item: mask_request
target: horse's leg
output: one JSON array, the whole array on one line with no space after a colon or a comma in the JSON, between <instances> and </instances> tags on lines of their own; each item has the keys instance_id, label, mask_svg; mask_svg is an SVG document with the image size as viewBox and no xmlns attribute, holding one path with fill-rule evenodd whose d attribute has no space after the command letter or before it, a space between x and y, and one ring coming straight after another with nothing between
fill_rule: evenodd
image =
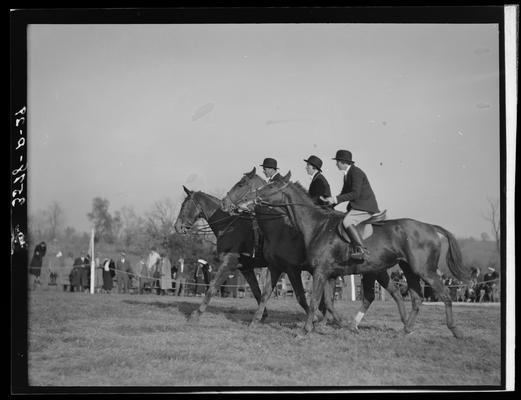
<instances>
[{"instance_id":1,"label":"horse's leg","mask_svg":"<svg viewBox=\"0 0 521 400\"><path fill-rule=\"evenodd\" d=\"M343 327L343 323L342 319L339 314L334 308L334 296L336 285L336 278L329 278L326 283L325 281L323 294L321 302L322 305L322 301L326 311L322 311L325 317L326 312L330 313L332 318L332 322L337 324L338 326Z\"/></svg>"},{"instance_id":2,"label":"horse's leg","mask_svg":"<svg viewBox=\"0 0 521 400\"><path fill-rule=\"evenodd\" d=\"M411 333L418 314L423 301L419 276L413 273L409 265L405 262L400 262L400 266L403 272L407 282L410 296L411 296L411 312L404 328L404 333Z\"/></svg>"},{"instance_id":3,"label":"horse's leg","mask_svg":"<svg viewBox=\"0 0 521 400\"><path fill-rule=\"evenodd\" d=\"M358 327L375 298L374 288L374 284L376 279L376 274L372 273L368 273L361 276L362 292L362 302L359 310L356 315L353 319L348 328L357 334L359 332Z\"/></svg>"},{"instance_id":4,"label":"horse's leg","mask_svg":"<svg viewBox=\"0 0 521 400\"><path fill-rule=\"evenodd\" d=\"M250 323L250 328L255 327L262 318L266 305L267 301L271 295L282 273L282 271L278 268L270 266L268 267L266 279L264 289L261 296L261 300L252 320Z\"/></svg>"},{"instance_id":5,"label":"horse's leg","mask_svg":"<svg viewBox=\"0 0 521 400\"><path fill-rule=\"evenodd\" d=\"M301 277L301 272L299 269L297 272L296 268L290 267L286 269L286 273L293 288L294 293L299 304L304 310L306 314L309 312L309 307L305 295Z\"/></svg>"},{"instance_id":6,"label":"horse's leg","mask_svg":"<svg viewBox=\"0 0 521 400\"><path fill-rule=\"evenodd\" d=\"M381 287L385 288L390 294L395 301L397 305L401 320L404 326L404 330L407 331L408 324L405 303L401 294L399 287L389 277L387 271L382 271L376 274L376 279Z\"/></svg>"},{"instance_id":7,"label":"horse's leg","mask_svg":"<svg viewBox=\"0 0 521 400\"><path fill-rule=\"evenodd\" d=\"M253 294L256 300L259 306L261 302L261 291L256 277L254 271L253 267L247 266L243 266L240 270L244 277L248 283ZM267 318L268 314L265 308L263 314L260 321L263 321Z\"/></svg>"},{"instance_id":8,"label":"horse's leg","mask_svg":"<svg viewBox=\"0 0 521 400\"><path fill-rule=\"evenodd\" d=\"M327 282L324 288L324 295L321 300L318 308L321 314L317 313L316 318L322 321L331 322L335 322L332 314L328 312L325 301L324 300L324 296L328 296L334 304L334 299L336 283L336 279L331 279L327 281Z\"/></svg>"},{"instance_id":9,"label":"horse's leg","mask_svg":"<svg viewBox=\"0 0 521 400\"><path fill-rule=\"evenodd\" d=\"M453 317L452 308L452 301L447 287L445 287L438 277L434 274L435 275L422 276L422 278L428 282L436 293L437 293L441 300L445 304L446 322L448 327L456 338L462 338L463 334L459 328L455 325Z\"/></svg>"},{"instance_id":10,"label":"horse's leg","mask_svg":"<svg viewBox=\"0 0 521 400\"><path fill-rule=\"evenodd\" d=\"M313 289L309 308L308 317L305 324L303 329L303 333L306 334L310 333L313 329L313 324L315 315L317 311L319 303L323 295L324 291L324 287L326 283L326 277L324 273L317 268L314 272L313 277Z\"/></svg>"},{"instance_id":11,"label":"horse's leg","mask_svg":"<svg viewBox=\"0 0 521 400\"><path fill-rule=\"evenodd\" d=\"M227 253L220 256L221 260L222 260L215 277L210 283L209 289L207 290L203 299L198 309L194 310L190 316L190 320L195 321L199 319L200 315L204 313L211 299L218 291L219 286L225 281L229 273L237 268L239 255L231 253Z\"/></svg>"}]
</instances>

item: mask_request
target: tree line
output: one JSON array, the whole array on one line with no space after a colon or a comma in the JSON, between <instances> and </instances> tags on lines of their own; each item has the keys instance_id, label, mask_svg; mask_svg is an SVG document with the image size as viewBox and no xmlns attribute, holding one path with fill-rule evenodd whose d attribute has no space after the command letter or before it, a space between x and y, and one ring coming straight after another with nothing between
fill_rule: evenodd
<instances>
[{"instance_id":1,"label":"tree line","mask_svg":"<svg viewBox=\"0 0 521 400\"><path fill-rule=\"evenodd\" d=\"M200 223L200 230L188 235L176 234L174 227L179 209L179 204L168 198L153 203L149 210L140 215L136 212L132 206L126 206L111 212L109 200L101 197L95 197L92 201L91 210L85 215L95 230L94 240L97 248L102 249L106 252L117 252L123 250L132 254L143 256L153 247L165 252L175 261L181 256L189 260L199 258L212 259L215 255L215 248L216 238L209 230L204 228L204 222ZM59 202L54 201L45 209L37 211L34 215L30 215L28 221L29 232L28 237L31 247L44 240L48 245L51 253L54 246L58 250L72 251L76 256L87 251L90 239L90 232L79 232L73 227L67 225L65 211Z\"/></svg>"}]
</instances>

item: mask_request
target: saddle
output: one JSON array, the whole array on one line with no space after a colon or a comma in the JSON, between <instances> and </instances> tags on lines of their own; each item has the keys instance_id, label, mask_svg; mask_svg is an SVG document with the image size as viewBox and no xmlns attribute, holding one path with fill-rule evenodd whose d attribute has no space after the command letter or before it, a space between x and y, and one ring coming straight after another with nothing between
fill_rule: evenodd
<instances>
[{"instance_id":1,"label":"saddle","mask_svg":"<svg viewBox=\"0 0 521 400\"><path fill-rule=\"evenodd\" d=\"M381 225L385 222L386 218L386 210L381 211L381 212L374 214L368 219L359 223L355 227L359 234L363 241L364 240L369 237L373 234L373 225ZM337 226L337 232L340 237L347 243L351 243L351 240L347 234L343 226L343 221L341 220Z\"/></svg>"}]
</instances>

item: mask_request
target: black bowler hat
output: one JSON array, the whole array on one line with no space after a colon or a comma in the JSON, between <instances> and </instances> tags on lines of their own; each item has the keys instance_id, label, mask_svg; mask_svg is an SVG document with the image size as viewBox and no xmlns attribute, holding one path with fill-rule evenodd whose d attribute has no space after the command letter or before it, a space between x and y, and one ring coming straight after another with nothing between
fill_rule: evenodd
<instances>
[{"instance_id":1,"label":"black bowler hat","mask_svg":"<svg viewBox=\"0 0 521 400\"><path fill-rule=\"evenodd\" d=\"M334 159L332 160L336 160L344 162L353 163L352 159L352 155L350 151L346 150L338 150Z\"/></svg>"},{"instance_id":2,"label":"black bowler hat","mask_svg":"<svg viewBox=\"0 0 521 400\"><path fill-rule=\"evenodd\" d=\"M321 172L321 168L323 163L321 159L314 155L310 155L307 160L305 159L304 161L310 164L316 168L317 170Z\"/></svg>"},{"instance_id":3,"label":"black bowler hat","mask_svg":"<svg viewBox=\"0 0 521 400\"><path fill-rule=\"evenodd\" d=\"M267 168L278 169L277 166L277 162L275 159L271 158L265 158L263 162L260 166Z\"/></svg>"}]
</instances>

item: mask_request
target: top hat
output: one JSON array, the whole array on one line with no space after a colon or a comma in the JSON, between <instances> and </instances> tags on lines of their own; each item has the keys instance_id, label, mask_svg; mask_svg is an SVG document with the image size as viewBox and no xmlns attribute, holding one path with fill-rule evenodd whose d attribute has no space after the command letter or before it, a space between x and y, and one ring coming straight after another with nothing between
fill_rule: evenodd
<instances>
[{"instance_id":1,"label":"top hat","mask_svg":"<svg viewBox=\"0 0 521 400\"><path fill-rule=\"evenodd\" d=\"M310 164L316 168L317 170L321 172L321 170L322 164L323 164L321 159L314 155L312 155L307 158L309 159L304 159L304 161Z\"/></svg>"},{"instance_id":2,"label":"top hat","mask_svg":"<svg viewBox=\"0 0 521 400\"><path fill-rule=\"evenodd\" d=\"M352 159L352 155L350 151L346 150L338 150L335 157L332 159L344 162L353 163Z\"/></svg>"},{"instance_id":3,"label":"top hat","mask_svg":"<svg viewBox=\"0 0 521 400\"><path fill-rule=\"evenodd\" d=\"M278 169L277 166L277 162L275 159L271 158L265 158L263 162L260 166L267 168Z\"/></svg>"}]
</instances>

